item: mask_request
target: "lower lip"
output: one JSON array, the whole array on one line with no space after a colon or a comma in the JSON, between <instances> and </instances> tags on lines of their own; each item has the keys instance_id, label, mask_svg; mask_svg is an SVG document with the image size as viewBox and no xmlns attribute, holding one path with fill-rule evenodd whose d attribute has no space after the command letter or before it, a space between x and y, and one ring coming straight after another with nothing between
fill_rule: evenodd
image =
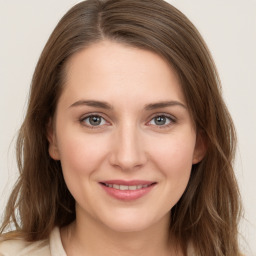
<instances>
[{"instance_id":1,"label":"lower lip","mask_svg":"<svg viewBox=\"0 0 256 256\"><path fill-rule=\"evenodd\" d=\"M121 190L105 186L106 185L100 184L102 187L107 193L109 195L119 200L128 201L130 201L138 199L148 194L155 185L156 184L153 184L147 187L135 190Z\"/></svg>"}]
</instances>

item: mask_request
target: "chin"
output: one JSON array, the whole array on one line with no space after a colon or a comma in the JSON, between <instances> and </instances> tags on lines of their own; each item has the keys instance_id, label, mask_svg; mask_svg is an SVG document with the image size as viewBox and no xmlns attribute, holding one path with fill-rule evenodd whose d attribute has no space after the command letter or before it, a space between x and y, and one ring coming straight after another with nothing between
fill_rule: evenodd
<instances>
[{"instance_id":1,"label":"chin","mask_svg":"<svg viewBox=\"0 0 256 256\"><path fill-rule=\"evenodd\" d=\"M106 219L103 223L110 229L116 232L126 233L137 232L141 232L146 230L153 229L160 223L162 222L166 223L166 221L169 222L169 214L164 217L157 218L154 216L147 216L147 214L126 214L128 213L121 215L113 215ZM115 216L114 218L112 217Z\"/></svg>"},{"instance_id":2,"label":"chin","mask_svg":"<svg viewBox=\"0 0 256 256\"><path fill-rule=\"evenodd\" d=\"M121 222L109 223L107 227L116 232L125 233L130 233L143 231L150 227L150 225L146 223L141 223L141 222L137 220L138 221L133 221L132 223L129 221L125 222Z\"/></svg>"}]
</instances>

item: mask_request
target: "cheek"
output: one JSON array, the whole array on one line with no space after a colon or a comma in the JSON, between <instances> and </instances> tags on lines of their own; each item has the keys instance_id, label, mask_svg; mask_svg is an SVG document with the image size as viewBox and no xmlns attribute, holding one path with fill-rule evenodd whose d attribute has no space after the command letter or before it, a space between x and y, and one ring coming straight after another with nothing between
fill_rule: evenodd
<instances>
[{"instance_id":1,"label":"cheek","mask_svg":"<svg viewBox=\"0 0 256 256\"><path fill-rule=\"evenodd\" d=\"M98 138L101 136L96 137L92 136L87 136L84 134L80 134L76 135L72 134L69 137L69 133L65 133L65 138L59 138L58 149L59 147L60 158L62 165L63 171L71 171L81 175L87 173L93 172L102 161L107 153L107 141L103 138Z\"/></svg>"},{"instance_id":2,"label":"cheek","mask_svg":"<svg viewBox=\"0 0 256 256\"><path fill-rule=\"evenodd\" d=\"M103 138L99 139L93 138L93 136L87 136L84 134L77 134L65 132L63 137L59 136L58 141L58 145L62 170L66 184L69 190L77 202L82 205L84 201L84 197L90 197L92 201L97 201L96 194L91 194L89 189L94 183L94 174L95 172L105 159L107 142ZM87 204L89 203L87 200Z\"/></svg>"},{"instance_id":3,"label":"cheek","mask_svg":"<svg viewBox=\"0 0 256 256\"><path fill-rule=\"evenodd\" d=\"M167 196L163 197L164 203L167 207L167 210L170 210L179 200L183 194L188 184L191 172L195 140L193 138L188 138L185 140L182 138L175 137L175 139L166 140L161 147L154 148L155 152L154 162L158 169L162 174L164 183L163 189L160 193Z\"/></svg>"},{"instance_id":4,"label":"cheek","mask_svg":"<svg viewBox=\"0 0 256 256\"><path fill-rule=\"evenodd\" d=\"M162 141L162 143L153 143L159 146L152 147L152 151L151 155L153 156L155 164L158 165L159 169L163 172L164 176L169 176L178 178L178 177L182 178L184 174L186 176L190 175L192 165L195 143L195 136L186 136L177 134L169 137L169 138Z\"/></svg>"}]
</instances>

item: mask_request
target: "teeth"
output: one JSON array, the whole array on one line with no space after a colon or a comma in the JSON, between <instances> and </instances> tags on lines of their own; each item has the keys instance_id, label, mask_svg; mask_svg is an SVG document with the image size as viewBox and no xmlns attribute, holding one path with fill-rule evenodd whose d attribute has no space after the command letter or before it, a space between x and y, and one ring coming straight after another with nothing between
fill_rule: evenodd
<instances>
[{"instance_id":1,"label":"teeth","mask_svg":"<svg viewBox=\"0 0 256 256\"><path fill-rule=\"evenodd\" d=\"M136 190L150 186L151 185L134 185L130 186L124 185L113 184L109 184L105 183L106 186L112 188L120 190L134 190L132 191Z\"/></svg>"},{"instance_id":2,"label":"teeth","mask_svg":"<svg viewBox=\"0 0 256 256\"><path fill-rule=\"evenodd\" d=\"M133 186L129 186L129 190L136 190L137 188L137 186L135 185Z\"/></svg>"},{"instance_id":3,"label":"teeth","mask_svg":"<svg viewBox=\"0 0 256 256\"><path fill-rule=\"evenodd\" d=\"M120 188L118 189L123 190L128 190L128 186L124 185L120 185Z\"/></svg>"}]
</instances>

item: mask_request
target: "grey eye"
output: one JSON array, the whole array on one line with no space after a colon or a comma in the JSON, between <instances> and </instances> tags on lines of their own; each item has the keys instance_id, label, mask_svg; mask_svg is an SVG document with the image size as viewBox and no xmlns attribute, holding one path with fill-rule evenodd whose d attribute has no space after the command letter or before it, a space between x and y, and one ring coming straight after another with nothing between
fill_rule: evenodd
<instances>
[{"instance_id":1,"label":"grey eye","mask_svg":"<svg viewBox=\"0 0 256 256\"><path fill-rule=\"evenodd\" d=\"M98 126L106 124L106 123L105 119L100 116L96 115L92 115L87 117L83 120L87 125L92 126Z\"/></svg>"},{"instance_id":2,"label":"grey eye","mask_svg":"<svg viewBox=\"0 0 256 256\"><path fill-rule=\"evenodd\" d=\"M151 125L162 126L167 125L171 123L171 118L163 115L158 115L160 116L156 116L148 123Z\"/></svg>"},{"instance_id":3,"label":"grey eye","mask_svg":"<svg viewBox=\"0 0 256 256\"><path fill-rule=\"evenodd\" d=\"M165 125L167 120L167 118L163 116L157 116L159 117L155 117L154 120L156 125Z\"/></svg>"}]
</instances>

